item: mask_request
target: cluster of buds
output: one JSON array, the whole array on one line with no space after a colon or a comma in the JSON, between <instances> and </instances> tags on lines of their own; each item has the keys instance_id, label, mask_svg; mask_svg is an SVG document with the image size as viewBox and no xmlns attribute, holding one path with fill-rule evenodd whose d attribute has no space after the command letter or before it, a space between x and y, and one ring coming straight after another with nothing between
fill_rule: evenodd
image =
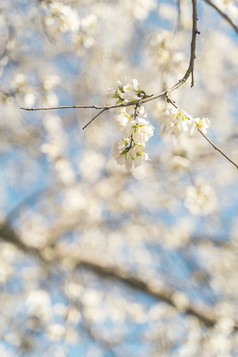
<instances>
[{"instance_id":1,"label":"cluster of buds","mask_svg":"<svg viewBox=\"0 0 238 357\"><path fill-rule=\"evenodd\" d=\"M118 164L125 165L127 169L139 166L143 160L149 160L145 145L149 138L153 136L154 128L145 118L147 115L145 112L144 108L140 102L140 100L146 97L146 93L141 89L137 80L133 79L130 83L123 85L120 81L115 89L111 91L112 96L117 100L116 104L121 104L126 105L121 108L119 113L115 117L115 122L122 135L123 139L118 140L114 145L113 150L113 155ZM127 104L136 101L135 105L127 106Z\"/></svg>"}]
</instances>

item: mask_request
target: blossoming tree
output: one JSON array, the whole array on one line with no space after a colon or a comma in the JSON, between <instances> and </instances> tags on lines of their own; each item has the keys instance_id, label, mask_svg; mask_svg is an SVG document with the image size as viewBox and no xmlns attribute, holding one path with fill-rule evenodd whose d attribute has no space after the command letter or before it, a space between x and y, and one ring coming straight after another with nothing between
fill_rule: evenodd
<instances>
[{"instance_id":1,"label":"blossoming tree","mask_svg":"<svg viewBox=\"0 0 238 357\"><path fill-rule=\"evenodd\" d=\"M4 357L34 356L147 356L223 356L238 356L237 214L238 210L237 172L238 156L237 90L238 68L237 62L238 4L236 0L181 0L175 1L139 0L69 0L65 1L41 0L8 0L0 4L1 37L0 42L1 191L0 198L0 266L1 300L0 355Z\"/></svg>"}]
</instances>

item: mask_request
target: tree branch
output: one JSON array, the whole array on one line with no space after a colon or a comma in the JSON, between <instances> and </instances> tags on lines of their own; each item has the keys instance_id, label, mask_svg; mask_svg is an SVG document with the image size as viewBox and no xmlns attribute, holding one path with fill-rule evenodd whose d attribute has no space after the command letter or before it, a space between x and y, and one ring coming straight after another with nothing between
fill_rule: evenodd
<instances>
[{"instance_id":1,"label":"tree branch","mask_svg":"<svg viewBox=\"0 0 238 357\"><path fill-rule=\"evenodd\" d=\"M238 169L238 165L233 161L223 152L205 135L201 130L202 129L197 128L199 129L197 129L202 136L210 143L210 145L222 155L231 163Z\"/></svg>"},{"instance_id":2,"label":"tree branch","mask_svg":"<svg viewBox=\"0 0 238 357\"><path fill-rule=\"evenodd\" d=\"M202 306L198 306L189 301L185 296L185 302L181 305L176 298L178 291L169 287L163 286L157 281L147 281L143 278L135 277L129 270L124 267L120 267L112 264L101 257L97 257L94 253L93 257L92 257L83 251L79 252L78 250L74 252L55 248L55 259L58 260L64 259L68 257L71 261L76 263L76 268L85 268L106 279L114 279L123 283L130 288L147 294L155 299L163 301L176 308L178 312L182 312L196 317L208 327L213 327L218 321L221 316L214 311L215 310L204 305ZM36 248L32 248L22 241L20 239L16 232L14 231L9 222L6 222L0 226L0 237L6 241L11 243L24 252L32 255L38 258L42 262L48 263L41 254L41 250ZM234 319L234 329L238 329L238 321Z\"/></svg>"},{"instance_id":3,"label":"tree branch","mask_svg":"<svg viewBox=\"0 0 238 357\"><path fill-rule=\"evenodd\" d=\"M156 95L146 95L142 98L138 100L127 103L120 104L114 105L82 105L62 106L50 107L32 108L20 107L20 109L27 111L42 111L62 109L96 109L101 111L91 119L83 128L84 129L100 115L105 111L112 109L124 107L133 106L140 104L144 104L145 103L159 98L166 95L177 89L185 83L191 74L192 78L191 86L195 85L194 84L194 78L193 74L194 66L195 55L196 43L196 35L199 34L197 27L197 0L192 0L192 17L193 21L192 30L192 37L191 44L190 59L188 68L183 78L178 81L175 85L168 89Z\"/></svg>"},{"instance_id":4,"label":"tree branch","mask_svg":"<svg viewBox=\"0 0 238 357\"><path fill-rule=\"evenodd\" d=\"M110 263L97 259L94 255L93 260L85 256L81 256L78 264L78 268L86 268L92 271L96 274L104 278L109 279L115 279L123 283L128 286L128 287L138 291L143 292L158 300L161 300L176 308L184 313L197 317L198 319L208 327L213 327L218 321L220 317L213 309L206 306L198 306L186 300L186 304L182 308L176 299L177 291L173 289L168 287L162 286L156 282L148 282L143 279L133 276L127 269L109 264ZM234 321L235 325L234 328L238 330L238 321Z\"/></svg>"},{"instance_id":5,"label":"tree branch","mask_svg":"<svg viewBox=\"0 0 238 357\"><path fill-rule=\"evenodd\" d=\"M176 2L177 8L177 24L176 28L177 26L177 30L178 32L181 28L181 0L177 0Z\"/></svg>"},{"instance_id":6,"label":"tree branch","mask_svg":"<svg viewBox=\"0 0 238 357\"><path fill-rule=\"evenodd\" d=\"M201 129L197 128L198 132L210 143L210 145L222 155L232 164L238 169L238 165L233 161L223 152L203 133ZM167 102L173 105L177 110L181 111L181 110L177 105L174 100L171 99L169 93L166 94L167 100Z\"/></svg>"},{"instance_id":7,"label":"tree branch","mask_svg":"<svg viewBox=\"0 0 238 357\"><path fill-rule=\"evenodd\" d=\"M181 86L186 82L190 75L192 76L191 85L192 88L194 85L194 62L196 57L195 53L196 47L196 38L197 34L200 34L197 27L198 16L197 13L197 0L192 0L192 23L193 21L192 28L192 36L191 43L190 48L191 46L190 53L190 59L188 68L183 78L179 80L179 82L175 84L172 88L166 91L170 93L173 91L177 89Z\"/></svg>"},{"instance_id":8,"label":"tree branch","mask_svg":"<svg viewBox=\"0 0 238 357\"><path fill-rule=\"evenodd\" d=\"M92 118L86 125L82 128L83 130L89 125L100 115L105 111L108 109L106 108L103 109Z\"/></svg>"},{"instance_id":9,"label":"tree branch","mask_svg":"<svg viewBox=\"0 0 238 357\"><path fill-rule=\"evenodd\" d=\"M51 107L37 108L28 108L20 107L20 109L31 111L53 110L56 109L69 109L73 108L78 109L95 109L100 110L83 128L83 130L88 126L98 117L104 112L108 110L123 107L133 106L140 105L145 103L160 98L158 97L166 96L168 101L176 107L177 107L175 103L170 98L170 93L179 88L186 82L191 74L191 87L195 86L194 85L194 64L196 56L195 54L196 48L196 37L199 33L197 26L198 17L197 10L197 0L192 0L192 35L190 49L190 58L189 65L185 74L183 78L170 88L156 95L146 95L142 98L138 100L126 103L114 105L84 105L62 106ZM218 151L231 163L238 169L238 165L236 164L226 155L199 129L198 130L211 145ZM211 5L214 3L210 4L210 0L204 0Z\"/></svg>"},{"instance_id":10,"label":"tree branch","mask_svg":"<svg viewBox=\"0 0 238 357\"><path fill-rule=\"evenodd\" d=\"M11 225L11 223L10 222L6 220L0 226L0 239L12 244L25 253L29 254L34 255L36 254L38 257L38 250L35 248L30 247L28 246L23 242L22 242L20 238Z\"/></svg>"},{"instance_id":11,"label":"tree branch","mask_svg":"<svg viewBox=\"0 0 238 357\"><path fill-rule=\"evenodd\" d=\"M204 0L207 4L214 8L226 21L230 24L237 34L238 34L238 26L235 25L235 24L229 16L215 5L212 1L208 0Z\"/></svg>"}]
</instances>

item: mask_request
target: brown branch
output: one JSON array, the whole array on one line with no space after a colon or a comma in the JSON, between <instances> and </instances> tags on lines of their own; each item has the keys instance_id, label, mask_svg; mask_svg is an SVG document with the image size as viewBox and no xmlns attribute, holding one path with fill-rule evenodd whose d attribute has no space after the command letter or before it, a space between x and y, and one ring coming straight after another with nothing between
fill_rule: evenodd
<instances>
[{"instance_id":1,"label":"brown branch","mask_svg":"<svg viewBox=\"0 0 238 357\"><path fill-rule=\"evenodd\" d=\"M115 279L125 284L132 289L143 292L159 300L161 300L176 308L178 308L175 298L176 291L173 289L153 283L147 282L144 280L134 276L127 269L117 266L111 265L103 259L93 256L93 259L82 253L79 255L77 251L77 256L73 256L73 254L65 250L56 252L55 259L58 260L66 258L68 254L71 261L78 261L76 267L89 269L101 277L106 278ZM38 257L43 262L44 260L39 249L29 247L28 245L21 240L8 222L5 222L0 228L0 238L10 243L11 243L24 252ZM206 307L200 308L188 302L183 311L184 312L197 317L202 322L209 327L213 327L217 320L213 311Z\"/></svg>"},{"instance_id":2,"label":"brown branch","mask_svg":"<svg viewBox=\"0 0 238 357\"><path fill-rule=\"evenodd\" d=\"M237 34L238 32L238 26L236 25L235 24L229 16L215 5L212 1L208 0L204 0L207 4L214 8L226 21L230 24L235 31Z\"/></svg>"},{"instance_id":3,"label":"brown branch","mask_svg":"<svg viewBox=\"0 0 238 357\"><path fill-rule=\"evenodd\" d=\"M197 0L192 0L192 23L193 21L192 28L192 36L191 43L190 48L191 46L190 55L190 59L188 68L183 78L179 80L179 82L175 84L172 88L166 91L170 93L173 91L177 89L185 83L191 74L192 79L191 82L191 87L195 86L194 85L194 62L196 57L195 53L196 47L196 38L197 34L200 34L197 27L198 16L197 13Z\"/></svg>"},{"instance_id":4,"label":"brown branch","mask_svg":"<svg viewBox=\"0 0 238 357\"><path fill-rule=\"evenodd\" d=\"M62 109L92 109L103 110L101 109L107 110L119 108L124 107L137 105L140 103L144 103L157 98L161 96L165 95L166 91L164 91L156 96L152 95L146 95L142 98L138 100L128 102L128 103L119 104L111 105L74 105L64 106L46 107L32 108L20 107L20 109L27 111L44 111Z\"/></svg>"},{"instance_id":5,"label":"brown branch","mask_svg":"<svg viewBox=\"0 0 238 357\"><path fill-rule=\"evenodd\" d=\"M132 289L143 292L157 299L165 302L174 307L178 307L174 298L175 297L176 291L170 288L164 286L162 287L157 284L147 282L142 279L133 276L130 272L125 269L110 265L101 259L99 260L94 255L93 260L88 258L82 254L82 257L78 258L79 262L77 266L79 268L85 268L89 269L98 275L104 278L115 279L125 284ZM24 252L38 257L43 263L44 259L38 249L28 247L28 245L21 241L15 232L8 223L6 223L0 227L0 237L6 241L11 243ZM206 307L200 308L190 303L182 310L184 312L197 317L201 321L208 327L213 327L216 322L216 317L213 311ZM57 256L58 260L61 257ZM73 258L71 254L71 260Z\"/></svg>"},{"instance_id":6,"label":"brown branch","mask_svg":"<svg viewBox=\"0 0 238 357\"><path fill-rule=\"evenodd\" d=\"M176 298L178 293L176 290L169 287L163 286L156 281L147 281L140 277L132 275L130 271L124 267L120 267L110 263L101 257L97 257L95 254L91 257L83 251L78 250L74 252L66 249L61 249L60 247L55 249L55 260L59 261L68 257L72 261L75 263L77 268L86 268L92 271L96 274L106 279L114 279L123 283L130 288L147 294L155 299L163 301L176 308L178 312L182 312L196 317L208 327L213 327L222 316L213 309L206 306L200 306L196 305L185 298L185 302L181 305ZM24 252L34 256L39 259L42 263L47 264L48 263L41 254L41 250L36 248L32 248L22 241L18 235L11 226L9 222L6 222L0 226L0 237L6 241L11 243ZM234 320L234 329L238 329L238 321Z\"/></svg>"},{"instance_id":7,"label":"brown branch","mask_svg":"<svg viewBox=\"0 0 238 357\"><path fill-rule=\"evenodd\" d=\"M210 143L210 145L222 155L231 163L238 169L238 165L233 161L223 152L204 134L201 129L197 128L198 132ZM176 104L174 100L172 100L169 93L166 94L167 102L171 104L177 109L180 111L182 110L176 105Z\"/></svg>"},{"instance_id":8,"label":"brown branch","mask_svg":"<svg viewBox=\"0 0 238 357\"><path fill-rule=\"evenodd\" d=\"M238 254L238 248L235 240L221 240L216 237L210 236L198 236L194 235L186 244L184 248L187 249L188 246L198 245L202 245L213 246L216 248L222 248L225 250L232 250L233 253Z\"/></svg>"},{"instance_id":9,"label":"brown branch","mask_svg":"<svg viewBox=\"0 0 238 357\"><path fill-rule=\"evenodd\" d=\"M177 31L180 31L181 27L181 0L177 0L176 4L177 6L177 24L176 28L177 26Z\"/></svg>"},{"instance_id":10,"label":"brown branch","mask_svg":"<svg viewBox=\"0 0 238 357\"><path fill-rule=\"evenodd\" d=\"M89 125L100 115L105 111L113 109L121 108L123 107L136 106L140 105L163 96L167 93L167 89L157 95L146 95L141 99L133 101L131 101L127 103L111 105L82 105L62 106L50 107L30 108L20 107L20 109L27 111L44 111L62 109L96 109L101 111L97 114L82 128L83 130Z\"/></svg>"},{"instance_id":11,"label":"brown branch","mask_svg":"<svg viewBox=\"0 0 238 357\"><path fill-rule=\"evenodd\" d=\"M85 256L81 256L78 264L78 268L86 268L92 271L96 274L104 278L111 279L115 279L123 283L129 287L133 289L147 294L156 299L161 300L165 302L183 312L196 317L203 323L208 327L213 327L218 321L220 317L215 311L215 310L206 306L198 306L192 303L193 302L186 301L185 305L181 307L176 299L177 291L171 288L161 285L156 282L148 282L141 278L133 276L127 269L110 264L104 260L98 259L94 256L93 259L89 258ZM238 329L238 321L235 321L234 329Z\"/></svg>"},{"instance_id":12,"label":"brown branch","mask_svg":"<svg viewBox=\"0 0 238 357\"><path fill-rule=\"evenodd\" d=\"M192 14L193 23L192 30L192 35L190 57L189 66L183 78L178 81L175 85L168 89L156 95L146 95L142 98L138 100L126 103L114 105L83 105L61 106L52 107L30 108L20 107L20 109L28 111L42 111L62 109L96 109L101 111L91 119L83 128L84 129L90 124L105 111L118 108L138 105L139 104L143 104L150 101L154 100L166 95L177 89L185 83L191 74L192 78L191 86L195 85L194 84L194 78L193 74L194 66L195 55L196 43L196 35L199 34L197 27L197 0L192 0L192 5L193 9Z\"/></svg>"},{"instance_id":13,"label":"brown branch","mask_svg":"<svg viewBox=\"0 0 238 357\"><path fill-rule=\"evenodd\" d=\"M20 109L27 111L44 111L62 109L99 109L103 109L105 108L110 109L114 107L122 107L123 105L108 106L100 105L99 106L95 105L71 105L67 106L63 106L47 107L32 108L20 107Z\"/></svg>"},{"instance_id":14,"label":"brown branch","mask_svg":"<svg viewBox=\"0 0 238 357\"><path fill-rule=\"evenodd\" d=\"M25 253L30 254L35 256L35 255L40 257L37 249L29 246L24 243L17 234L9 221L4 221L0 226L0 239L12 244Z\"/></svg>"},{"instance_id":15,"label":"brown branch","mask_svg":"<svg viewBox=\"0 0 238 357\"><path fill-rule=\"evenodd\" d=\"M32 204L35 200L40 198L44 194L50 193L55 187L53 188L49 187L45 187L34 191L25 197L14 206L7 215L6 218L7 221L12 221L18 217L19 213L22 209L22 208L28 204Z\"/></svg>"},{"instance_id":16,"label":"brown branch","mask_svg":"<svg viewBox=\"0 0 238 357\"><path fill-rule=\"evenodd\" d=\"M202 136L210 143L210 145L222 155L231 163L238 169L238 165L234 162L223 152L205 135L201 130L202 129L197 128L197 129Z\"/></svg>"},{"instance_id":17,"label":"brown branch","mask_svg":"<svg viewBox=\"0 0 238 357\"><path fill-rule=\"evenodd\" d=\"M106 108L103 109L92 118L86 125L82 128L83 130L89 125L100 115L105 111L108 109Z\"/></svg>"},{"instance_id":18,"label":"brown branch","mask_svg":"<svg viewBox=\"0 0 238 357\"><path fill-rule=\"evenodd\" d=\"M192 36L190 48L190 59L188 68L183 78L179 80L176 84L169 89L162 92L157 95L146 95L142 98L138 100L126 103L114 105L84 105L62 106L51 107L35 108L28 108L20 107L20 109L28 111L41 111L45 110L68 109L95 109L100 110L83 128L83 130L88 126L98 117L104 112L108 110L123 107L131 106L135 106L160 98L158 97L166 96L168 101L177 108L178 108L175 103L170 97L170 93L179 88L186 82L191 74L191 87L195 86L194 85L194 64L196 56L195 54L196 48L196 37L199 33L197 26L198 17L197 10L197 0L192 0ZM225 154L199 129L198 130L204 137L213 147L214 149L218 151L231 163L238 169L238 165L236 164ZM203 0L213 7L234 26L238 33L238 28L233 24L227 15L223 13L209 0Z\"/></svg>"}]
</instances>

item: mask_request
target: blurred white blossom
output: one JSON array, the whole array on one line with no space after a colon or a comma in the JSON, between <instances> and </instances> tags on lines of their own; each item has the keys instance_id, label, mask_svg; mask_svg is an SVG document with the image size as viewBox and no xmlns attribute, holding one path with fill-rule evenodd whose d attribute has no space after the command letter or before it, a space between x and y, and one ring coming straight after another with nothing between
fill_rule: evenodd
<instances>
[{"instance_id":1,"label":"blurred white blossom","mask_svg":"<svg viewBox=\"0 0 238 357\"><path fill-rule=\"evenodd\" d=\"M204 183L199 184L192 186L188 186L186 190L186 194L185 205L191 212L192 213L196 215L207 215L211 214L216 210L217 206L217 201L215 195L215 194L212 188L209 184L204 182Z\"/></svg>"},{"instance_id":2,"label":"blurred white blossom","mask_svg":"<svg viewBox=\"0 0 238 357\"><path fill-rule=\"evenodd\" d=\"M123 6L127 7L129 11L131 11L134 17L139 20L143 20L147 18L150 12L154 10L156 7L156 1L154 0L145 0L147 1L141 0L135 0L132 2L125 0L120 0L123 2Z\"/></svg>"},{"instance_id":3,"label":"blurred white blossom","mask_svg":"<svg viewBox=\"0 0 238 357\"><path fill-rule=\"evenodd\" d=\"M22 73L17 73L13 79L11 85L13 89L20 97L23 102L23 106L24 105L28 107L32 106L35 102L36 98L36 96L34 92L32 87L30 85L28 80L24 74Z\"/></svg>"},{"instance_id":4,"label":"blurred white blossom","mask_svg":"<svg viewBox=\"0 0 238 357\"><path fill-rule=\"evenodd\" d=\"M78 15L77 12L67 5L65 5L59 2L55 2L51 4L50 5L50 14L48 14L45 18L45 22L48 27L56 34L58 33L56 32L67 32L65 31L77 32L79 28L80 24L80 20Z\"/></svg>"},{"instance_id":5,"label":"blurred white blossom","mask_svg":"<svg viewBox=\"0 0 238 357\"><path fill-rule=\"evenodd\" d=\"M48 326L47 330L47 334L48 338L52 341L58 341L62 339L66 331L66 330L64 325L55 323Z\"/></svg>"},{"instance_id":6,"label":"blurred white blossom","mask_svg":"<svg viewBox=\"0 0 238 357\"><path fill-rule=\"evenodd\" d=\"M97 22L97 18L94 14L90 14L80 19L80 27L78 32L73 32L72 35L72 41L76 50L77 55L81 56L82 54L83 56L83 50L85 49L87 50L91 48L95 43L96 26Z\"/></svg>"},{"instance_id":7,"label":"blurred white blossom","mask_svg":"<svg viewBox=\"0 0 238 357\"><path fill-rule=\"evenodd\" d=\"M154 62L158 67L159 71L162 76L167 76L171 74L176 73L182 74L185 68L185 54L177 49L179 41L180 43L178 36L174 37L174 36L170 31L164 30L160 30L158 33L154 34L150 42L150 51L152 58ZM172 15L174 14L171 12L169 13Z\"/></svg>"},{"instance_id":8,"label":"blurred white blossom","mask_svg":"<svg viewBox=\"0 0 238 357\"><path fill-rule=\"evenodd\" d=\"M49 295L45 290L41 289L37 290L34 290L30 291L26 299L26 303L29 313L30 313L37 316L41 319L45 321L49 321L51 317L51 300Z\"/></svg>"}]
</instances>

